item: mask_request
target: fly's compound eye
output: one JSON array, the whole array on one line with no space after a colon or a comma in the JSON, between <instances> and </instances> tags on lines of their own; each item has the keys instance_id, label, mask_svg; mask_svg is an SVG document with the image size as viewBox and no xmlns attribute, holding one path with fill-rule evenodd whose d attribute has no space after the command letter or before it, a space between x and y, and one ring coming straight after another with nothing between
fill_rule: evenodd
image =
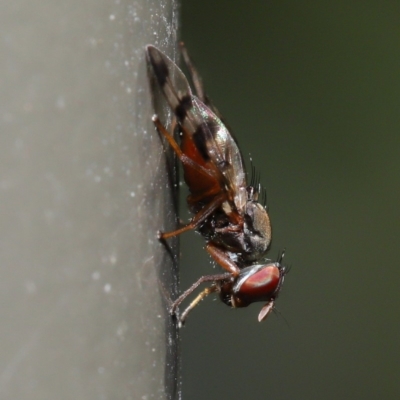
<instances>
[{"instance_id":1,"label":"fly's compound eye","mask_svg":"<svg viewBox=\"0 0 400 400\"><path fill-rule=\"evenodd\" d=\"M259 315L259 321L263 320L272 312L275 298L276 298L283 282L284 272L284 267L277 263L271 263L273 264L251 266L242 270L239 278L233 288L232 293L232 305L235 307L245 307L254 302L263 301L267 301L267 303L262 309Z\"/></svg>"},{"instance_id":2,"label":"fly's compound eye","mask_svg":"<svg viewBox=\"0 0 400 400\"><path fill-rule=\"evenodd\" d=\"M239 279L234 290L240 297L244 297L249 299L249 303L252 302L267 300L272 297L272 296L278 288L280 283L281 275L279 268L274 265L267 265L254 271L250 270L250 273L243 276L243 279Z\"/></svg>"}]
</instances>

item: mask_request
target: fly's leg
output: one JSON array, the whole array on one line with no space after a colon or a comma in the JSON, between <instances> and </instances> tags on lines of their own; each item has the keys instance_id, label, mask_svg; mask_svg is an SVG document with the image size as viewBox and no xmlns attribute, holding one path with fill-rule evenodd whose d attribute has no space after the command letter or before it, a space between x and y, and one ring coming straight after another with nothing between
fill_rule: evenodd
<instances>
[{"instance_id":1,"label":"fly's leg","mask_svg":"<svg viewBox=\"0 0 400 400\"><path fill-rule=\"evenodd\" d=\"M195 307L206 297L210 294L215 292L219 290L218 289L215 285L212 285L212 286L205 288L189 305L180 316L179 319L179 327L183 326L188 315L191 310Z\"/></svg>"},{"instance_id":2,"label":"fly's leg","mask_svg":"<svg viewBox=\"0 0 400 400\"><path fill-rule=\"evenodd\" d=\"M223 273L225 274L210 275L202 276L191 286L176 299L172 304L170 310L170 314L175 314L176 309L198 286L205 282L213 282L214 284L210 287L204 290L192 301L188 307L183 313L179 321L182 321L182 317L186 318L186 317L190 310L194 308L203 298L212 293L218 291L218 286L217 288L216 282L230 279L232 275L229 273Z\"/></svg>"},{"instance_id":3,"label":"fly's leg","mask_svg":"<svg viewBox=\"0 0 400 400\"><path fill-rule=\"evenodd\" d=\"M205 282L216 282L229 279L234 278L238 276L240 272L240 268L231 260L227 254L214 244L211 242L206 245L206 249L215 261L228 272L223 274L211 275L206 275L201 277L189 288L178 297L173 303L171 307L171 313L174 313L176 308L184 301L186 297L192 293L199 285Z\"/></svg>"},{"instance_id":4,"label":"fly's leg","mask_svg":"<svg viewBox=\"0 0 400 400\"><path fill-rule=\"evenodd\" d=\"M232 260L227 254L227 253L220 249L218 246L211 242L210 242L206 244L206 249L208 252L217 263L223 268L232 274L233 277L237 277L240 273L240 269Z\"/></svg>"},{"instance_id":5,"label":"fly's leg","mask_svg":"<svg viewBox=\"0 0 400 400\"><path fill-rule=\"evenodd\" d=\"M175 314L177 307L200 285L205 282L214 282L211 286L206 288L198 294L195 298L184 311L178 319L179 321L179 326L183 325L187 316L191 310L195 307L207 296L212 293L218 292L220 289L218 282L232 280L239 275L240 271L239 267L230 259L228 255L212 242L207 244L206 249L215 261L228 272L223 274L202 276L190 287L177 298L172 304L170 311L171 314Z\"/></svg>"},{"instance_id":6,"label":"fly's leg","mask_svg":"<svg viewBox=\"0 0 400 400\"><path fill-rule=\"evenodd\" d=\"M195 170L208 179L214 180L215 184L207 191L200 196L193 197L192 195L189 196L190 202L199 202L204 198L212 196L220 192L219 180L211 170L203 167L195 162L190 158L185 155L182 151L180 147L172 135L168 131L161 122L157 115L153 115L152 119L156 128L166 139L180 160L185 166ZM174 130L176 128L177 122L176 118L174 117L171 124ZM185 132L185 128L181 125L181 129Z\"/></svg>"},{"instance_id":7,"label":"fly's leg","mask_svg":"<svg viewBox=\"0 0 400 400\"><path fill-rule=\"evenodd\" d=\"M182 163L187 167L195 170L209 179L214 179L216 183L214 191L211 190L205 194L208 195L220 192L219 191L218 182L211 171L199 165L184 154L178 144L173 137L164 126L155 114L152 119L157 129L166 139ZM199 227L223 202L227 200L227 194L224 192L217 196L194 216L190 223L179 229L166 233L159 232L158 235L159 239L167 239L178 235L182 233Z\"/></svg>"},{"instance_id":8,"label":"fly's leg","mask_svg":"<svg viewBox=\"0 0 400 400\"><path fill-rule=\"evenodd\" d=\"M153 115L152 119L155 127L167 140L169 144L172 148L179 159L181 163L187 167L191 168L205 177L209 179L213 179L217 182L217 179L212 171L208 169L203 167L195 162L189 157L185 154L183 152L174 138L168 131L166 127L162 123L158 117L158 115ZM215 184L215 193L219 187ZM173 123L175 126L176 120L174 117ZM185 129L182 126L181 129Z\"/></svg>"},{"instance_id":9,"label":"fly's leg","mask_svg":"<svg viewBox=\"0 0 400 400\"><path fill-rule=\"evenodd\" d=\"M191 230L196 229L216 210L227 198L224 192L213 199L213 201L211 202L202 209L192 218L191 222L184 226L180 228L170 232L158 232L158 238L164 240L181 234L187 231Z\"/></svg>"},{"instance_id":10,"label":"fly's leg","mask_svg":"<svg viewBox=\"0 0 400 400\"><path fill-rule=\"evenodd\" d=\"M176 141L173 137L164 126L156 114L152 118L154 124L157 129L166 139L178 157L181 162L186 166L195 170L201 174L209 178L215 178L211 171L203 167L195 162L184 154Z\"/></svg>"},{"instance_id":11,"label":"fly's leg","mask_svg":"<svg viewBox=\"0 0 400 400\"><path fill-rule=\"evenodd\" d=\"M232 275L228 273L223 273L225 274L207 275L201 277L184 292L173 302L171 306L170 311L171 314L175 313L176 308L199 286L203 283L206 282L216 282L229 279Z\"/></svg>"}]
</instances>

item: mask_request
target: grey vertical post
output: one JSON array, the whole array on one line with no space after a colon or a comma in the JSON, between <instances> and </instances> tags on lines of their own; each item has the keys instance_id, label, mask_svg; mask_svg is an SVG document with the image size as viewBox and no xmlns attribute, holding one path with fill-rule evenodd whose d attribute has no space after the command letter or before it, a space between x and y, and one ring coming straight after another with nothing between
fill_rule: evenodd
<instances>
[{"instance_id":1,"label":"grey vertical post","mask_svg":"<svg viewBox=\"0 0 400 400\"><path fill-rule=\"evenodd\" d=\"M175 225L174 166L150 120L152 109L149 98L143 48L148 42L157 45L174 59L178 16L173 1L89 1L16 0L0 4L0 347L0 399L173 399L178 397L177 333L167 313L168 298L176 293L176 270L172 259L178 243L171 242L172 252L168 253L155 237L157 229L170 229Z\"/></svg>"}]
</instances>

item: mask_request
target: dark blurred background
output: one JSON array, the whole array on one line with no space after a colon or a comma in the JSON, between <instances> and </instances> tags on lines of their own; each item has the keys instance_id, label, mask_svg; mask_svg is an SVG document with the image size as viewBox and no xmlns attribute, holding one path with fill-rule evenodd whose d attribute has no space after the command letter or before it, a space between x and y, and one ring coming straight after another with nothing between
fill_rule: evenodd
<instances>
[{"instance_id":1,"label":"dark blurred background","mask_svg":"<svg viewBox=\"0 0 400 400\"><path fill-rule=\"evenodd\" d=\"M292 267L277 302L278 313L261 324L256 321L262 303L256 303L246 309L231 310L218 300L207 299L191 314L183 331L183 396L189 400L252 399L398 399L400 395L399 291L400 187L400 3L392 1L235 1L184 0L182 6L182 36L203 77L207 92L233 128L247 162L250 153L268 192L268 203L273 226L273 244L268 257L274 259L282 248L287 248L285 263ZM188 233L182 237L181 285L184 289L200 276L214 271L199 235ZM183 219L190 218L183 201Z\"/></svg>"}]
</instances>

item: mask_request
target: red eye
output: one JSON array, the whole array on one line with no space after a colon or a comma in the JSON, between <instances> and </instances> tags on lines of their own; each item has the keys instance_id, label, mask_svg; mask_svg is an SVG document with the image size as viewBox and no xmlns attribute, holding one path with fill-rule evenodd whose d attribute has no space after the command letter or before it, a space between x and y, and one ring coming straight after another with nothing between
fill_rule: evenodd
<instances>
[{"instance_id":1,"label":"red eye","mask_svg":"<svg viewBox=\"0 0 400 400\"><path fill-rule=\"evenodd\" d=\"M263 268L259 269L252 273L250 272L243 280L239 280L235 291L237 296L246 298L250 304L250 302L268 300L273 295L280 285L281 273L278 267L274 265L268 265Z\"/></svg>"}]
</instances>

